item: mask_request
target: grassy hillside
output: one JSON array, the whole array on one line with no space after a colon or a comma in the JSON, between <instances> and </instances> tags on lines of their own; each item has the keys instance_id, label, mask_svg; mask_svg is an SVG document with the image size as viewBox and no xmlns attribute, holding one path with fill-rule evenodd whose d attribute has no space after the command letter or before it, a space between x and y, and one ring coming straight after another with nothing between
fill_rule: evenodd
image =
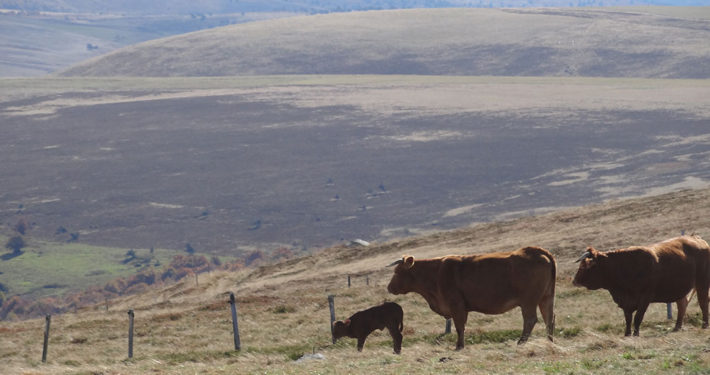
<instances>
[{"instance_id":1,"label":"grassy hillside","mask_svg":"<svg viewBox=\"0 0 710 375\"><path fill-rule=\"evenodd\" d=\"M0 214L6 236L21 218L33 223L26 253L0 262L0 282L11 289L7 295L54 296L137 272L136 262L122 264L130 247L143 257L151 246L156 248L155 258L164 266L189 243L200 253L243 259L253 251L285 248L297 254L360 238L379 241L487 221L531 215L612 198L655 194L676 189L708 186L708 81L699 80L392 76L255 76L208 78L93 78L7 79L1 81L0 111L6 136L0 144L3 199ZM77 235L80 243L62 244L68 234L57 235L59 227Z\"/></svg>"},{"instance_id":2,"label":"grassy hillside","mask_svg":"<svg viewBox=\"0 0 710 375\"><path fill-rule=\"evenodd\" d=\"M9 228L22 216L37 224L32 235L51 240L59 226L80 234L81 243L121 248L158 248L182 250L190 242L198 252L238 257L257 249L268 250L286 246L298 253L356 239L379 240L534 214L616 198L650 195L673 190L709 186L710 131L707 126L710 81L700 80L393 76L268 76L215 78L150 78L3 80L0 116L5 137L0 138L0 189L3 193L0 218Z\"/></svg>"},{"instance_id":3,"label":"grassy hillside","mask_svg":"<svg viewBox=\"0 0 710 375\"><path fill-rule=\"evenodd\" d=\"M0 44L0 77L13 77L42 76L125 46L163 37L232 24L294 15L294 13L277 13L273 12L216 14L186 13L168 15L164 14L156 15L99 11L93 12L89 9L70 11L67 6L55 13L35 11L32 6L25 7L23 11L5 11L0 1L0 31L6 40ZM43 0L39 6L53 7Z\"/></svg>"},{"instance_id":4,"label":"grassy hillside","mask_svg":"<svg viewBox=\"0 0 710 375\"><path fill-rule=\"evenodd\" d=\"M552 7L630 5L668 3L662 0L506 0L495 2L489 2L481 0L440 0L436 1L418 0L338 0L325 2L317 0L286 1L282 0L244 0L240 1L222 0L203 0L198 4L188 0L155 0L149 3L137 2L115 2L103 0L0 0L0 8L19 9L26 11L39 11L99 13L158 14L198 14L202 13L217 14L247 12L268 12L289 11L306 13L345 12L360 10L414 8L471 7ZM703 5L702 0L673 0L675 5Z\"/></svg>"},{"instance_id":5,"label":"grassy hillside","mask_svg":"<svg viewBox=\"0 0 710 375\"><path fill-rule=\"evenodd\" d=\"M358 12L298 17L230 26L152 41L122 49L80 64L62 72L66 76L214 76L272 74L415 74L440 75L559 76L697 78L710 78L710 32L709 7L679 9L671 14L654 8L534 9L430 9Z\"/></svg>"},{"instance_id":6,"label":"grassy hillside","mask_svg":"<svg viewBox=\"0 0 710 375\"><path fill-rule=\"evenodd\" d=\"M0 280L8 289L5 296L18 295L34 298L49 296L61 296L67 292L83 290L91 286L100 286L113 279L131 276L144 269L169 264L176 251L163 249L133 249L102 247L76 243L51 242L31 239L21 255L12 257L6 255L0 262ZM0 236L0 243L5 244L8 239L4 236ZM134 250L135 257L127 256L128 250Z\"/></svg>"},{"instance_id":7,"label":"grassy hillside","mask_svg":"<svg viewBox=\"0 0 710 375\"><path fill-rule=\"evenodd\" d=\"M214 374L243 373L290 374L335 373L368 374L374 371L390 374L467 373L586 373L627 374L706 373L710 365L707 330L700 330L699 309L693 299L683 331L672 334L673 322L665 319L665 305L653 304L646 315L640 337L623 338L623 315L605 291L588 291L569 284L576 267L574 259L590 244L604 250L636 244L648 244L675 236L683 229L703 234L710 231L710 189L685 191L641 199L615 201L538 216L481 225L378 244L365 248L333 248L318 254L251 271L235 273L214 273L201 279L199 287L190 281L113 301L108 312L103 305L53 317L47 364L40 363L44 319L0 323L0 352L7 374L116 373L146 373L183 374L204 372ZM442 335L445 323L418 295L388 296L385 287L393 270L384 266L405 253L418 257L511 250L524 245L540 245L552 250L558 261L556 304L557 327L554 344L546 340L542 323L537 325L529 342L522 347L515 344L522 325L519 308L498 316L469 313L465 350L453 351L455 335ZM400 303L405 311L403 355L392 355L388 334L377 332L368 338L363 353L356 353L354 340L342 339L334 346L330 341L328 305L326 295L334 294L337 320L387 299ZM228 295L231 290L237 294L242 351L233 351ZM134 358L127 361L127 309L136 310ZM296 362L301 355L320 352L324 358ZM346 275L351 275L352 287L347 288Z\"/></svg>"},{"instance_id":8,"label":"grassy hillside","mask_svg":"<svg viewBox=\"0 0 710 375\"><path fill-rule=\"evenodd\" d=\"M365 0L328 2L238 1L223 0L194 2L189 1L149 2L67 1L14 1L0 1L0 31L8 42L0 44L0 77L40 76L63 69L87 59L108 53L119 48L153 39L233 24L300 15L361 10L444 7L488 7L490 2L476 1L444 1L396 0L388 2ZM497 2L494 6L509 7L572 6L620 5L629 4L628 0L603 1L598 4L589 0L579 1L543 0L532 2L528 0L510 0L505 2ZM682 7L635 7L623 10L635 13L646 12L678 18L687 18L689 10ZM696 7L693 17L704 18L703 11Z\"/></svg>"}]
</instances>

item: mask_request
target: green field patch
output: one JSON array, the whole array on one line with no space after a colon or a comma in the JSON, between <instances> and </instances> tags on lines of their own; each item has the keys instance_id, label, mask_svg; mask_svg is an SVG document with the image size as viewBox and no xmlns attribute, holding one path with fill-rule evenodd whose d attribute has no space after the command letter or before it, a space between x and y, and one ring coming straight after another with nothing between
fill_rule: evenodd
<instances>
[{"instance_id":1,"label":"green field patch","mask_svg":"<svg viewBox=\"0 0 710 375\"><path fill-rule=\"evenodd\" d=\"M3 276L3 284L8 290L7 295L28 295L33 297L58 296L68 291L81 290L91 286L101 285L115 278L130 276L141 270L156 264L168 264L173 256L177 254L174 250L154 249L152 253L149 249L133 249L136 257L126 263L126 254L131 249L87 245L79 243L58 243L39 241L31 241L29 246L25 248L22 255L0 262L0 270Z\"/></svg>"}]
</instances>

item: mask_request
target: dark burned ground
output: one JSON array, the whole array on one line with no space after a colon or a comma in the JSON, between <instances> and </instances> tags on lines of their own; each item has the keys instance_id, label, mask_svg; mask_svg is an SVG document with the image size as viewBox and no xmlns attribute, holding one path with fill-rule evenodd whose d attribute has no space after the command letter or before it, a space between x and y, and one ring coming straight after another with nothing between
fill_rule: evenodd
<instances>
[{"instance_id":1,"label":"dark burned ground","mask_svg":"<svg viewBox=\"0 0 710 375\"><path fill-rule=\"evenodd\" d=\"M411 234L421 230L439 230L516 215L526 215L564 206L577 206L610 198L658 193L673 188L706 186L705 180L710 180L710 131L707 120L688 113L667 111L619 111L542 110L526 113L481 112L419 115L374 113L345 105L301 107L246 95L230 95L217 97L161 100L64 108L51 117L2 116L3 135L0 139L2 222L12 226L22 214L35 224L32 235L58 239L67 234L54 234L60 226L80 234L80 241L126 247L161 247L183 249L188 242L199 251L234 254L255 244L268 249L280 243L302 249L358 238L369 240ZM0 111L30 102L7 102L0 104Z\"/></svg>"}]
</instances>

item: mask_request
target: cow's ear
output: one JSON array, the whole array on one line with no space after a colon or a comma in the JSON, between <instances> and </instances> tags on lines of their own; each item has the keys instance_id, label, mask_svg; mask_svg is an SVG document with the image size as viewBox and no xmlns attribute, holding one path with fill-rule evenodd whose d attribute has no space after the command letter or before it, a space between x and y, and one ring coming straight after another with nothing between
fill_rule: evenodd
<instances>
[{"instance_id":1,"label":"cow's ear","mask_svg":"<svg viewBox=\"0 0 710 375\"><path fill-rule=\"evenodd\" d=\"M351 320L350 319L346 319L344 322L345 326L350 326L351 322Z\"/></svg>"},{"instance_id":2,"label":"cow's ear","mask_svg":"<svg viewBox=\"0 0 710 375\"><path fill-rule=\"evenodd\" d=\"M413 256L405 255L403 257L403 265L408 268L410 268L413 266L414 262L414 258Z\"/></svg>"}]
</instances>

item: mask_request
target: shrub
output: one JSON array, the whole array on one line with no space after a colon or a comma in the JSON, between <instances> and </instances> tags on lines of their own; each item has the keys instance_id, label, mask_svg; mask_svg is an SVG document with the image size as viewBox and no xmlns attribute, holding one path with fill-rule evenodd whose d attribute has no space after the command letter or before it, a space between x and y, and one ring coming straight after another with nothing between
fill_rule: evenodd
<instances>
[{"instance_id":1,"label":"shrub","mask_svg":"<svg viewBox=\"0 0 710 375\"><path fill-rule=\"evenodd\" d=\"M247 266L249 266L260 260L264 259L263 253L259 250L254 250L256 251L253 251L245 257L244 264Z\"/></svg>"},{"instance_id":2,"label":"shrub","mask_svg":"<svg viewBox=\"0 0 710 375\"><path fill-rule=\"evenodd\" d=\"M5 246L7 249L12 250L13 255L20 255L22 252L22 247L23 249L26 245L26 244L24 240L21 236L12 236L7 242Z\"/></svg>"},{"instance_id":3,"label":"shrub","mask_svg":"<svg viewBox=\"0 0 710 375\"><path fill-rule=\"evenodd\" d=\"M14 228L19 234L24 235L26 234L27 229L29 229L29 225L26 219L24 218L20 218L16 224Z\"/></svg>"}]
</instances>

